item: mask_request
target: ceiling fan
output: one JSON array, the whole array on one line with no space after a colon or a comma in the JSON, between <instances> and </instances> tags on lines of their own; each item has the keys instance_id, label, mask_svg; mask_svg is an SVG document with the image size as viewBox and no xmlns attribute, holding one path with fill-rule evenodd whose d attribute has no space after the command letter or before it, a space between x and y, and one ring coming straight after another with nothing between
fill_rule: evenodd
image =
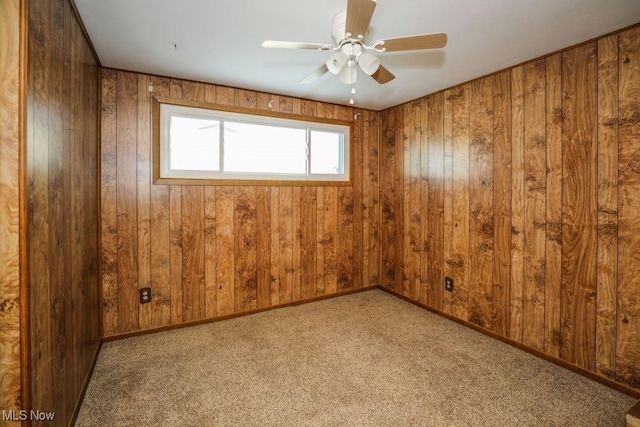
<instances>
[{"instance_id":1,"label":"ceiling fan","mask_svg":"<svg viewBox=\"0 0 640 427\"><path fill-rule=\"evenodd\" d=\"M448 36L444 33L425 34L374 41L371 45L366 44L365 39L376 4L376 0L348 0L347 10L334 16L332 23L332 35L335 45L327 44L267 40L262 43L262 47L273 48L308 49L326 51L336 51L326 61L323 65L302 79L300 83L305 84L312 83L327 72L340 76L340 81L345 84L355 85L357 74L356 64L366 74L370 76L380 84L385 84L396 77L380 63L380 59L366 51L371 51L380 53L412 50L433 49L445 47Z\"/></svg>"}]
</instances>

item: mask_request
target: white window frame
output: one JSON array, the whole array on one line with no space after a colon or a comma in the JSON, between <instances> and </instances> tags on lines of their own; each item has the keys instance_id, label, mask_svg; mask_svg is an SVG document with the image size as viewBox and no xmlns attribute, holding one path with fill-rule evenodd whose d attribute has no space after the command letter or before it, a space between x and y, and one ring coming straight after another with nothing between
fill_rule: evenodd
<instances>
[{"instance_id":1,"label":"white window frame","mask_svg":"<svg viewBox=\"0 0 640 427\"><path fill-rule=\"evenodd\" d=\"M209 180L213 184L241 182L270 185L280 183L292 185L299 182L303 186L313 182L322 185L345 185L350 183L351 150L350 141L351 122L332 120L328 123L319 121L317 118L267 112L270 115L259 115L259 111L223 106L206 106L201 103L192 103L197 105L187 105L168 102L156 98L156 114L157 150L155 178L157 183L177 183L188 184L191 179L195 185ZM224 168L224 121L242 122L259 125L276 126L306 130L306 145L307 151L306 174L284 173L246 173L218 171L190 170L174 170L170 168L170 119L176 116L220 121L220 167ZM342 174L327 174L311 173L311 164L310 135L312 131L336 132L342 134L341 149L341 162Z\"/></svg>"}]
</instances>

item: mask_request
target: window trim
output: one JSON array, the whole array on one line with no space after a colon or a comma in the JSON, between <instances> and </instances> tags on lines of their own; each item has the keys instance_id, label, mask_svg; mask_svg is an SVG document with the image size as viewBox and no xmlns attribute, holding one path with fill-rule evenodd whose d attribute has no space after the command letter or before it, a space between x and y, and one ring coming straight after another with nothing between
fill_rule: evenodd
<instances>
[{"instance_id":1,"label":"window trim","mask_svg":"<svg viewBox=\"0 0 640 427\"><path fill-rule=\"evenodd\" d=\"M168 185L226 185L281 186L351 186L353 178L354 157L353 120L325 119L311 116L232 106L180 99L176 99L158 96L153 96L153 184ZM339 125L348 127L349 136L348 151L344 153L348 158L348 180L303 180L299 179L291 180L274 178L273 180L268 179L204 178L187 178L161 177L161 134L163 130L161 126L161 108L162 104L174 106L188 107L219 111L225 113L236 113L261 117L302 121L321 124ZM320 125L317 130L322 130Z\"/></svg>"}]
</instances>

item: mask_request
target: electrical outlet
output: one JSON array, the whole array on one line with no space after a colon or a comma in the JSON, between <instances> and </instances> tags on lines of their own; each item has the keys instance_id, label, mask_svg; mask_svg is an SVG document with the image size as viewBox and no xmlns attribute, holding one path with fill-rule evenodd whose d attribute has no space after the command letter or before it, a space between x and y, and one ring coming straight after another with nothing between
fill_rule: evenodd
<instances>
[{"instance_id":1,"label":"electrical outlet","mask_svg":"<svg viewBox=\"0 0 640 427\"><path fill-rule=\"evenodd\" d=\"M449 277L445 277L445 290L451 292L453 292L453 288L454 284L453 279Z\"/></svg>"},{"instance_id":2,"label":"electrical outlet","mask_svg":"<svg viewBox=\"0 0 640 427\"><path fill-rule=\"evenodd\" d=\"M152 298L151 288L143 288L139 289L139 298L140 304L143 304L150 303Z\"/></svg>"}]
</instances>

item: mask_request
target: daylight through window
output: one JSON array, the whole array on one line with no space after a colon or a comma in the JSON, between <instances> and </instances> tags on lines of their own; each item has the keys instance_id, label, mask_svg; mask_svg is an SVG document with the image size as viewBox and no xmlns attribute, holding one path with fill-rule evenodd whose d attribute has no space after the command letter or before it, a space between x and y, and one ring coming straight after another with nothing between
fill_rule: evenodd
<instances>
[{"instance_id":1,"label":"daylight through window","mask_svg":"<svg viewBox=\"0 0 640 427\"><path fill-rule=\"evenodd\" d=\"M190 179L294 181L349 181L349 126L345 125L298 120L168 104L160 104L160 178Z\"/></svg>"}]
</instances>

